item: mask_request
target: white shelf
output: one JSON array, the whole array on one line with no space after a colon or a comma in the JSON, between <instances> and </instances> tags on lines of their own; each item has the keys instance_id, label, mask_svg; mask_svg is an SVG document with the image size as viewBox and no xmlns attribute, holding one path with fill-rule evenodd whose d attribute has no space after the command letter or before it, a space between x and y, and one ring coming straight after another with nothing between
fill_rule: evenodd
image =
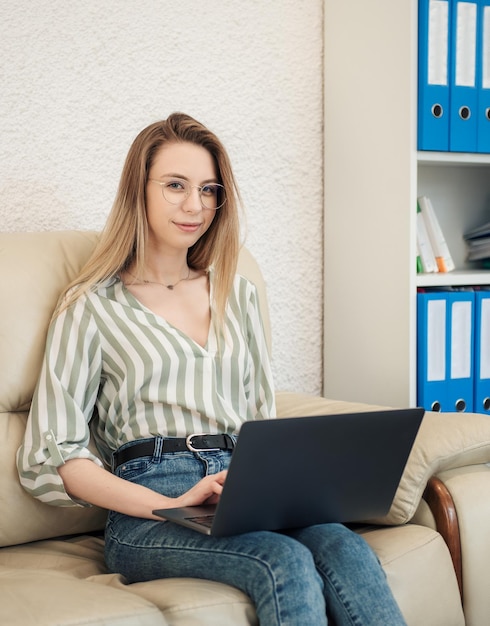
<instances>
[{"instance_id":1,"label":"white shelf","mask_svg":"<svg viewBox=\"0 0 490 626\"><path fill-rule=\"evenodd\" d=\"M469 166L480 165L486 166L490 165L490 154L465 153L418 151L417 154L417 159L418 163L432 165L441 165L445 166L452 165L458 166L463 165L471 165Z\"/></svg>"},{"instance_id":2,"label":"white shelf","mask_svg":"<svg viewBox=\"0 0 490 626\"><path fill-rule=\"evenodd\" d=\"M370 2L357 2L353 21L351 3L325 0L325 118L324 304L324 394L328 397L388 406L407 406L416 404L417 356L417 287L481 285L490 285L490 270L482 270L468 263L464 233L490 221L490 154L417 151L417 3L412 0L377 0L375 11ZM426 194L431 199L457 270L447 274L416 275L416 198Z\"/></svg>"},{"instance_id":3,"label":"white shelf","mask_svg":"<svg viewBox=\"0 0 490 626\"><path fill-rule=\"evenodd\" d=\"M444 273L422 274L418 274L416 280L417 287L430 287L453 286L490 285L490 270L485 270L480 269L476 270L463 270Z\"/></svg>"}]
</instances>

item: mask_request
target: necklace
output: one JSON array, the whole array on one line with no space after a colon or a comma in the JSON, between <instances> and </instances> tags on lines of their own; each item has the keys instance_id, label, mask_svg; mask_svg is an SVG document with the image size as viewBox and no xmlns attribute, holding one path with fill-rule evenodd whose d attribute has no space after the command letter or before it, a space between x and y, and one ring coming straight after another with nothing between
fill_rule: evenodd
<instances>
[{"instance_id":1,"label":"necklace","mask_svg":"<svg viewBox=\"0 0 490 626\"><path fill-rule=\"evenodd\" d=\"M130 272L128 270L127 272L130 276L141 283L146 284L156 284L165 287L169 290L173 290L180 282L189 280L190 276L191 270L192 269L188 268L187 276L181 278L176 282L172 284L167 284L156 281L152 281L144 279L139 279Z\"/></svg>"}]
</instances>

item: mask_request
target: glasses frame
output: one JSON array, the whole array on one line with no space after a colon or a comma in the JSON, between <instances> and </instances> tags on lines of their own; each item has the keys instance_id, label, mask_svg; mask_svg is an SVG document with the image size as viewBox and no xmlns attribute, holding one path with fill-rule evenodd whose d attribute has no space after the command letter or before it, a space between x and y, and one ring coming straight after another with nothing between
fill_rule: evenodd
<instances>
[{"instance_id":1,"label":"glasses frame","mask_svg":"<svg viewBox=\"0 0 490 626\"><path fill-rule=\"evenodd\" d=\"M177 206L184 203L189 198L192 188L198 189L201 206L204 210L216 211L222 208L226 202L226 196L225 187L219 183L209 183L206 185L201 186L197 185L191 185L187 180L176 178L171 178L167 181L160 181L149 177L148 181L160 185L163 198L172 205ZM222 192L224 198L221 204L214 208L207 207L203 202L202 191L207 185L212 185L218 187ZM176 181L184 183L188 186L188 192L184 194L183 199L178 202L173 202L166 197L164 191L165 185L172 181Z\"/></svg>"}]
</instances>

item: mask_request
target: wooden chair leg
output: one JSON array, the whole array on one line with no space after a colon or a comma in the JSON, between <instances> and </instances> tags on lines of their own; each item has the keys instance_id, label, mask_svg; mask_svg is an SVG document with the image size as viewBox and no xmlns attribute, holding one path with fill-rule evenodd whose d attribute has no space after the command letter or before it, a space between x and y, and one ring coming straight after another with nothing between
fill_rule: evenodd
<instances>
[{"instance_id":1,"label":"wooden chair leg","mask_svg":"<svg viewBox=\"0 0 490 626\"><path fill-rule=\"evenodd\" d=\"M451 495L443 482L436 477L432 477L428 482L423 496L429 507L435 519L437 531L441 534L449 548L459 587L461 598L463 600L462 561L461 544L458 519L456 509Z\"/></svg>"}]
</instances>

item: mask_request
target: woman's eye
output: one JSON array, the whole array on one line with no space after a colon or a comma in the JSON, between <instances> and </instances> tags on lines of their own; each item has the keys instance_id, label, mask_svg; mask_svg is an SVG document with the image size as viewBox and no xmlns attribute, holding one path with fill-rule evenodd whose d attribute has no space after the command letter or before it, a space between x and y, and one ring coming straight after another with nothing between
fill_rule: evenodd
<instances>
[{"instance_id":1,"label":"woman's eye","mask_svg":"<svg viewBox=\"0 0 490 626\"><path fill-rule=\"evenodd\" d=\"M212 196L216 195L217 188L216 185L210 184L211 185L206 185L202 187L202 193L206 196Z\"/></svg>"},{"instance_id":2,"label":"woman's eye","mask_svg":"<svg viewBox=\"0 0 490 626\"><path fill-rule=\"evenodd\" d=\"M186 184L181 181L168 181L165 185L165 187L174 192L185 191L185 185Z\"/></svg>"}]
</instances>

